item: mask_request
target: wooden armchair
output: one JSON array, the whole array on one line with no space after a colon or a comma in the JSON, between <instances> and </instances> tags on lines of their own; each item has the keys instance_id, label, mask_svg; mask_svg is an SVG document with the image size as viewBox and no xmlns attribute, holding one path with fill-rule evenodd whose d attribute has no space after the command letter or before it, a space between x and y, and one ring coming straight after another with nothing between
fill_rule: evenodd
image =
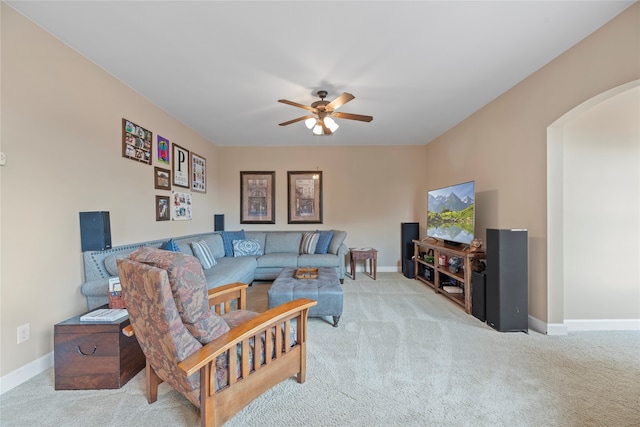
<instances>
[{"instance_id":1,"label":"wooden armchair","mask_svg":"<svg viewBox=\"0 0 640 427\"><path fill-rule=\"evenodd\" d=\"M166 269L165 261L149 263L149 257L143 257L143 263L128 259L118 260L118 267L131 323L124 333L135 334L147 359L145 372L146 378L145 392L149 403L156 402L158 385L165 381L201 409L201 426L220 426L269 388L294 375L299 383L305 382L306 364L306 329L308 310L317 303L309 299L299 299L259 314L246 311L246 284L236 283L206 291L206 281L203 288L185 286L185 277L190 280L202 273L199 263L195 266L192 260L160 253L159 257L171 257L170 264L180 264ZM195 325L183 321L180 311L187 306L200 305L200 298L209 310L205 317L215 316L226 320L226 331L205 344L199 342L191 331ZM129 258L140 258L136 251ZM186 299L184 292L185 287L189 289ZM154 249L146 248L140 251L149 251Z\"/></svg>"}]
</instances>

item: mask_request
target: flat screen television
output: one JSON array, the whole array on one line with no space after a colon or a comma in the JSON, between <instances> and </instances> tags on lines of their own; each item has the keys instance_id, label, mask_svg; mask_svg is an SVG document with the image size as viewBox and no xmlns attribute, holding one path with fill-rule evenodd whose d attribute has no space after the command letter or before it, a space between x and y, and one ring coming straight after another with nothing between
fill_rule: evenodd
<instances>
[{"instance_id":1,"label":"flat screen television","mask_svg":"<svg viewBox=\"0 0 640 427\"><path fill-rule=\"evenodd\" d=\"M475 219L475 190L474 181L471 181L428 191L427 216L427 237L443 240L445 244L459 245L468 244L474 239Z\"/></svg>"}]
</instances>

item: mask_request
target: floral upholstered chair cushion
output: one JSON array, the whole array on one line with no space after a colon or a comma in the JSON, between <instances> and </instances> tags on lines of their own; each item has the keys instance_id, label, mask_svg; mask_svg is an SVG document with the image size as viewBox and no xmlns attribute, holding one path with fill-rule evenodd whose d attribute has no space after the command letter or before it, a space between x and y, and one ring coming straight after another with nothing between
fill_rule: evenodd
<instances>
[{"instance_id":1,"label":"floral upholstered chair cushion","mask_svg":"<svg viewBox=\"0 0 640 427\"><path fill-rule=\"evenodd\" d=\"M226 321L210 309L208 301L207 284L200 262L193 256L182 253L169 251L148 247L143 247L134 252L128 257L132 260L157 267L167 272L174 300L180 316L186 327L199 342L205 344L230 330L229 326Z\"/></svg>"},{"instance_id":2,"label":"floral upholstered chair cushion","mask_svg":"<svg viewBox=\"0 0 640 427\"><path fill-rule=\"evenodd\" d=\"M158 375L171 386L183 394L195 405L199 406L199 376L185 377L178 369L178 363L200 349L202 345L187 329L179 315L173 296L167 271L126 259L118 259L117 263L123 289L123 294L128 310L130 320L139 343L147 361Z\"/></svg>"}]
</instances>

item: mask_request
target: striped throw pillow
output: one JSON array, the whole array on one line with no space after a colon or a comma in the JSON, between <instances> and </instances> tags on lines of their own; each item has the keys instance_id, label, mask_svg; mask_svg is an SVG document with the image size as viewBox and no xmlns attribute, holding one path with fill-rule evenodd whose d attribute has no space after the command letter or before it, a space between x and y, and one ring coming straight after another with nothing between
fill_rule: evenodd
<instances>
[{"instance_id":1,"label":"striped throw pillow","mask_svg":"<svg viewBox=\"0 0 640 427\"><path fill-rule=\"evenodd\" d=\"M304 232L302 238L300 248L300 254L315 254L316 247L318 242L319 234L314 232Z\"/></svg>"},{"instance_id":2,"label":"striped throw pillow","mask_svg":"<svg viewBox=\"0 0 640 427\"><path fill-rule=\"evenodd\" d=\"M200 262L204 270L205 269L209 269L215 266L217 263L211 252L210 248L204 240L197 241L191 242L191 247L195 256Z\"/></svg>"}]
</instances>

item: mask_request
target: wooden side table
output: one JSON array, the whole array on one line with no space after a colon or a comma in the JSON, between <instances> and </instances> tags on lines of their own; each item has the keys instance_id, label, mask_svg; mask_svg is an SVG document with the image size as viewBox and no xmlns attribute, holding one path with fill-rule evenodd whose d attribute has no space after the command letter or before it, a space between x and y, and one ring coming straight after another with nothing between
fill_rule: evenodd
<instances>
[{"instance_id":1,"label":"wooden side table","mask_svg":"<svg viewBox=\"0 0 640 427\"><path fill-rule=\"evenodd\" d=\"M377 274L377 255L378 251L373 248L349 248L350 258L350 266L352 279L355 280L356 276L355 268L356 260L365 260L364 267L364 273L367 274L366 267L368 259L369 261L369 269L370 271L369 276L376 280Z\"/></svg>"},{"instance_id":2,"label":"wooden side table","mask_svg":"<svg viewBox=\"0 0 640 427\"><path fill-rule=\"evenodd\" d=\"M54 325L54 352L55 390L114 389L120 388L145 367L146 359L135 337L127 337L122 333L122 329L130 324L128 316L112 322L81 322L79 315ZM107 308L106 305L98 308Z\"/></svg>"}]
</instances>

